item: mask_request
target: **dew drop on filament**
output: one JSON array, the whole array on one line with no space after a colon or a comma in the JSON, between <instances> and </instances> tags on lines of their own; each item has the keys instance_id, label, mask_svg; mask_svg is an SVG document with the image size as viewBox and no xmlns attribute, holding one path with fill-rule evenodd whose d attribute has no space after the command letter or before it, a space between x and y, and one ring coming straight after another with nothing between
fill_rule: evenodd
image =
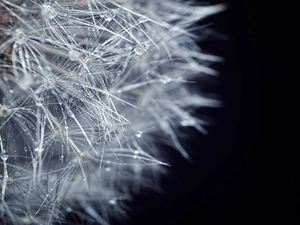
<instances>
[{"instance_id":1,"label":"dew drop on filament","mask_svg":"<svg viewBox=\"0 0 300 225\"><path fill-rule=\"evenodd\" d=\"M53 19L56 15L56 13L52 6L49 4L44 4L42 7L42 16L46 19Z\"/></svg>"},{"instance_id":2,"label":"dew drop on filament","mask_svg":"<svg viewBox=\"0 0 300 225\"><path fill-rule=\"evenodd\" d=\"M0 158L4 161L6 161L8 158L8 154L6 152L2 152L1 154L0 152Z\"/></svg>"},{"instance_id":3,"label":"dew drop on filament","mask_svg":"<svg viewBox=\"0 0 300 225\"><path fill-rule=\"evenodd\" d=\"M136 133L136 137L140 138L142 135L142 131L137 131Z\"/></svg>"},{"instance_id":4,"label":"dew drop on filament","mask_svg":"<svg viewBox=\"0 0 300 225\"><path fill-rule=\"evenodd\" d=\"M69 59L73 61L76 61L80 59L80 53L78 51L74 50L70 50L68 54L69 54Z\"/></svg>"},{"instance_id":5,"label":"dew drop on filament","mask_svg":"<svg viewBox=\"0 0 300 225\"><path fill-rule=\"evenodd\" d=\"M133 50L136 55L142 55L143 53L143 49L141 47L137 47Z\"/></svg>"}]
</instances>

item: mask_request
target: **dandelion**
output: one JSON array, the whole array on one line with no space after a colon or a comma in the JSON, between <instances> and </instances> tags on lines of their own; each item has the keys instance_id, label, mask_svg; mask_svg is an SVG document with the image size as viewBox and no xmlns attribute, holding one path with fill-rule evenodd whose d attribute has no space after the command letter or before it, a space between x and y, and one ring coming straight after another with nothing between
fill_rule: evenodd
<instances>
[{"instance_id":1,"label":"dandelion","mask_svg":"<svg viewBox=\"0 0 300 225\"><path fill-rule=\"evenodd\" d=\"M181 126L191 126L204 133L203 122L191 115L191 110L205 106L213 107L219 104L217 100L206 98L189 90L187 84L201 74L217 74L214 70L202 65L204 61L221 61L219 57L202 53L195 43L193 34L188 29L199 20L224 9L224 5L197 6L193 3L176 0L153 1L133 0L1 0L0 5L0 165L1 182L0 214L3 224L50 224L66 222L64 212L75 212L76 205L84 209L87 221L108 224L111 217L122 218L126 213L126 204L131 198L129 190L138 190L139 184L151 182L153 173L159 173L168 163L163 157L163 151L155 139L157 135L163 137L163 141L178 151L189 161L189 156L181 145L177 135L177 129Z\"/></svg>"}]
</instances>

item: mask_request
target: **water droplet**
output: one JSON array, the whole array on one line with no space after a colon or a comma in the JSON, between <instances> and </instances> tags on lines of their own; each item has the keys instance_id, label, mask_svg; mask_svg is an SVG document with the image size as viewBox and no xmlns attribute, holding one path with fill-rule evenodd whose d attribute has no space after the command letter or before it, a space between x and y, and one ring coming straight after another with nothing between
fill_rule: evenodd
<instances>
[{"instance_id":1,"label":"water droplet","mask_svg":"<svg viewBox=\"0 0 300 225\"><path fill-rule=\"evenodd\" d=\"M70 50L68 54L69 54L69 59L73 61L75 61L79 60L80 56L80 52L79 52L75 50Z\"/></svg>"},{"instance_id":2,"label":"water droplet","mask_svg":"<svg viewBox=\"0 0 300 225\"><path fill-rule=\"evenodd\" d=\"M68 207L67 206L66 211L70 213L71 211L72 213L72 208Z\"/></svg>"},{"instance_id":3,"label":"water droplet","mask_svg":"<svg viewBox=\"0 0 300 225\"><path fill-rule=\"evenodd\" d=\"M54 11L56 10L49 4L44 4L42 7L42 16L46 19L52 19L58 14Z\"/></svg>"},{"instance_id":4,"label":"water droplet","mask_svg":"<svg viewBox=\"0 0 300 225\"><path fill-rule=\"evenodd\" d=\"M19 172L15 172L14 177L20 177L21 175L21 173Z\"/></svg>"},{"instance_id":5,"label":"water droplet","mask_svg":"<svg viewBox=\"0 0 300 225\"><path fill-rule=\"evenodd\" d=\"M141 47L137 47L133 50L136 55L142 55L143 53L143 49Z\"/></svg>"},{"instance_id":6,"label":"water droplet","mask_svg":"<svg viewBox=\"0 0 300 225\"><path fill-rule=\"evenodd\" d=\"M105 20L109 22L115 17L115 12L111 10L110 10L108 11L107 11Z\"/></svg>"},{"instance_id":7,"label":"water droplet","mask_svg":"<svg viewBox=\"0 0 300 225\"><path fill-rule=\"evenodd\" d=\"M68 116L73 117L74 117L74 114L72 110L68 108L67 107L67 112Z\"/></svg>"},{"instance_id":8,"label":"water droplet","mask_svg":"<svg viewBox=\"0 0 300 225\"><path fill-rule=\"evenodd\" d=\"M139 23L143 23L148 21L149 18L147 16L143 16L139 19Z\"/></svg>"},{"instance_id":9,"label":"water droplet","mask_svg":"<svg viewBox=\"0 0 300 225\"><path fill-rule=\"evenodd\" d=\"M137 131L136 133L136 137L140 138L142 135L142 131Z\"/></svg>"},{"instance_id":10,"label":"water droplet","mask_svg":"<svg viewBox=\"0 0 300 225\"><path fill-rule=\"evenodd\" d=\"M6 161L8 158L8 154L5 152L4 152L0 154L0 158L4 161Z\"/></svg>"},{"instance_id":11,"label":"water droplet","mask_svg":"<svg viewBox=\"0 0 300 225\"><path fill-rule=\"evenodd\" d=\"M163 77L162 79L161 77L161 81L164 85L165 84L169 83L173 80L169 77Z\"/></svg>"},{"instance_id":12,"label":"water droplet","mask_svg":"<svg viewBox=\"0 0 300 225\"><path fill-rule=\"evenodd\" d=\"M109 204L114 205L116 204L116 200L114 199L110 199L109 202Z\"/></svg>"}]
</instances>

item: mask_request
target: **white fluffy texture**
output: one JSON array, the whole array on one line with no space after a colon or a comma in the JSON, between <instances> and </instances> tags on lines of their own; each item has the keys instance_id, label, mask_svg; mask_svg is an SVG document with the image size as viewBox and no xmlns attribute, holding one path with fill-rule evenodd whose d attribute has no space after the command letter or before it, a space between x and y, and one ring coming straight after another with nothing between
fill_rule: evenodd
<instances>
[{"instance_id":1,"label":"white fluffy texture","mask_svg":"<svg viewBox=\"0 0 300 225\"><path fill-rule=\"evenodd\" d=\"M176 129L180 126L193 126L203 133L202 121L190 115L191 110L203 106L215 106L219 103L212 99L203 98L197 93L190 93L185 84L203 74L215 74L215 72L201 63L208 61L220 61L219 57L203 54L193 41L193 35L187 31L196 21L224 9L223 5L207 6L195 6L179 0L118 0L114 1L92 0L0 0L0 98L0 158L1 188L0 211L3 224L51 224L55 222L64 222L63 211L71 212L75 203L83 208L90 219L102 224L109 224L109 216L120 217L124 214L122 201L130 199L129 192L138 190L140 184L151 184L154 174L167 164L158 143L168 144L181 153L185 158L189 158L178 140ZM93 204L96 200L97 209Z\"/></svg>"}]
</instances>

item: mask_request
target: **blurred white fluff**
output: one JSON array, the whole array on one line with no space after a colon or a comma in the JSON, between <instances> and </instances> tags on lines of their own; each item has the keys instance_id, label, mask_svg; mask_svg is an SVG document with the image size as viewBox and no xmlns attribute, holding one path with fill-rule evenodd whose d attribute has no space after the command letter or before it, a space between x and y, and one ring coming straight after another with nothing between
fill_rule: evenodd
<instances>
[{"instance_id":1,"label":"blurred white fluff","mask_svg":"<svg viewBox=\"0 0 300 225\"><path fill-rule=\"evenodd\" d=\"M63 211L71 212L75 203L85 209L85 213L93 220L101 224L108 224L111 216L122 217L124 210L122 201L131 199L129 193L143 183L151 182L152 174L158 172L166 163L168 159L163 158L163 149L159 148L158 142L164 142L180 152L185 158L189 157L178 141L176 129L180 126L192 126L204 133L200 120L190 115L191 110L204 106L217 106L218 101L201 97L198 93L190 93L185 84L204 73L215 75L214 71L202 65L202 61L220 61L219 57L203 54L193 40L194 36L187 31L196 21L224 9L223 5L201 6L178 0L0 0L0 6L0 177L1 188L0 209L1 224L52 224L56 222L65 223ZM91 202L99 202L97 210Z\"/></svg>"}]
</instances>

